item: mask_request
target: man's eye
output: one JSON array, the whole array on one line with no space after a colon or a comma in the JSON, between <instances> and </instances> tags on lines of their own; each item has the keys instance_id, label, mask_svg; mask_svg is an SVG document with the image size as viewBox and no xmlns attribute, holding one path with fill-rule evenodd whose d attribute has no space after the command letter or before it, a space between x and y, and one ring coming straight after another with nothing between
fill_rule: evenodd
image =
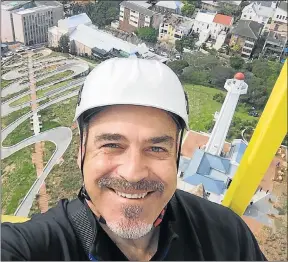
<instances>
[{"instance_id":1,"label":"man's eye","mask_svg":"<svg viewBox=\"0 0 288 262\"><path fill-rule=\"evenodd\" d=\"M165 152L166 152L166 150L160 147L151 147L151 151L158 153Z\"/></svg>"},{"instance_id":2,"label":"man's eye","mask_svg":"<svg viewBox=\"0 0 288 262\"><path fill-rule=\"evenodd\" d=\"M111 143L107 144L106 144L101 147L112 148L119 148L119 145Z\"/></svg>"}]
</instances>

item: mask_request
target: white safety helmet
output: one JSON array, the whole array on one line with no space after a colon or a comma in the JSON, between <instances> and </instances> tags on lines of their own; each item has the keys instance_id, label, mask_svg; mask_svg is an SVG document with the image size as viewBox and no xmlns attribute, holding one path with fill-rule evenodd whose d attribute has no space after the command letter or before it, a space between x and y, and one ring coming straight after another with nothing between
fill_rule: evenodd
<instances>
[{"instance_id":1,"label":"white safety helmet","mask_svg":"<svg viewBox=\"0 0 288 262\"><path fill-rule=\"evenodd\" d=\"M76 110L74 121L77 120L79 125L79 117L89 109L112 105L136 105L147 106L161 109L174 114L178 116L182 119L186 129L188 129L188 102L183 87L175 73L169 67L158 61L154 60L149 60L134 58L113 58L103 62L89 73L79 94L78 103Z\"/></svg>"}]
</instances>

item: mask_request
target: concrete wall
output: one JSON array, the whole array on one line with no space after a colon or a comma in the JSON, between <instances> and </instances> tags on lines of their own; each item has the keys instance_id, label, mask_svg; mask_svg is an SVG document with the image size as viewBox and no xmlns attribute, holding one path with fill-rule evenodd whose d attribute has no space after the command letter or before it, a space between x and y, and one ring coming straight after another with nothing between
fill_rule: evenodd
<instances>
[{"instance_id":1,"label":"concrete wall","mask_svg":"<svg viewBox=\"0 0 288 262\"><path fill-rule=\"evenodd\" d=\"M10 11L5 10L1 9L1 40L3 43L8 42L14 42L13 31L11 19L10 15Z\"/></svg>"},{"instance_id":2,"label":"concrete wall","mask_svg":"<svg viewBox=\"0 0 288 262\"><path fill-rule=\"evenodd\" d=\"M24 33L23 16L16 13L13 14L13 19L15 34L15 40L20 42L24 44L26 44Z\"/></svg>"},{"instance_id":3,"label":"concrete wall","mask_svg":"<svg viewBox=\"0 0 288 262\"><path fill-rule=\"evenodd\" d=\"M73 40L73 45L72 43L74 51L79 55L81 55L79 54L85 55L86 52L88 56L91 56L92 54L91 48L88 47L81 43L77 41Z\"/></svg>"}]
</instances>

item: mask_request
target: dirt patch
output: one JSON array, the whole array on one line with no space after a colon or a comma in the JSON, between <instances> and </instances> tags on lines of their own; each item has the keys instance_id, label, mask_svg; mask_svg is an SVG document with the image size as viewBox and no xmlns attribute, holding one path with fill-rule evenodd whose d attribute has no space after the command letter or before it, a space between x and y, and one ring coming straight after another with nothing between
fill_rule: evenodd
<instances>
[{"instance_id":1,"label":"dirt patch","mask_svg":"<svg viewBox=\"0 0 288 262\"><path fill-rule=\"evenodd\" d=\"M272 217L274 224L272 228L265 226L259 232L259 230L255 232L252 230L259 243L261 249L269 261L288 261L287 250L287 186L287 171L286 156L283 156L283 150L280 150L275 157L272 162L270 166L274 164L274 167L270 169L271 174L265 174L270 178L273 176L277 177L278 170L281 170L281 174L282 180L270 181L269 185L267 182L267 186L272 187L272 194L275 195L276 199L275 203L273 203L274 207L278 209L280 215Z\"/></svg>"}]
</instances>

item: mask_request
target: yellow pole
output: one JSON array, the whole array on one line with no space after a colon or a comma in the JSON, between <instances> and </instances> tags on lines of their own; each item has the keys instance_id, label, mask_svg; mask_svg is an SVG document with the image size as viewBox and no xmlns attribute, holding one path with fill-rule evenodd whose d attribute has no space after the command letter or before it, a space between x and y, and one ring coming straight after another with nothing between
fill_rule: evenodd
<instances>
[{"instance_id":1,"label":"yellow pole","mask_svg":"<svg viewBox=\"0 0 288 262\"><path fill-rule=\"evenodd\" d=\"M23 217L13 216L5 215L1 215L1 223L5 222L16 223L20 223L25 222L29 220L29 218Z\"/></svg>"},{"instance_id":2,"label":"yellow pole","mask_svg":"<svg viewBox=\"0 0 288 262\"><path fill-rule=\"evenodd\" d=\"M242 159L231 184L224 197L222 204L225 206L230 208L239 215L243 215L252 198L267 170L287 132L287 58L275 84L271 94L256 128Z\"/></svg>"}]
</instances>

